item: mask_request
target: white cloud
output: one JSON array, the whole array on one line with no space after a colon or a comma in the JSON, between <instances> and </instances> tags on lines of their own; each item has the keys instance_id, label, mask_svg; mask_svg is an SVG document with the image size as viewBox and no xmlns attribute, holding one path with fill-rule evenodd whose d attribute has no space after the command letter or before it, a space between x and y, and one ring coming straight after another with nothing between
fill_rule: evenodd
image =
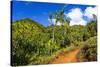
<instances>
[{"instance_id":1,"label":"white cloud","mask_svg":"<svg viewBox=\"0 0 100 67\"><path fill-rule=\"evenodd\" d=\"M73 8L69 11L71 12L65 13L64 13L67 18L70 18L70 23L71 27L73 25L86 25L88 21L94 20L93 19L93 15L94 13L97 17L97 7L88 7L83 11L82 12L81 8ZM57 19L52 19L52 24L55 24L56 20ZM59 23L58 21L57 25L61 25L60 21ZM88 18L86 19L82 18L85 16Z\"/></svg>"},{"instance_id":2,"label":"white cloud","mask_svg":"<svg viewBox=\"0 0 100 67\"><path fill-rule=\"evenodd\" d=\"M73 25L86 25L87 20L86 22L83 18L83 13L81 9L79 8L75 8L71 9L71 10L67 15L66 13L66 17L70 18L71 20L70 19L70 23L71 27Z\"/></svg>"},{"instance_id":3,"label":"white cloud","mask_svg":"<svg viewBox=\"0 0 100 67\"><path fill-rule=\"evenodd\" d=\"M68 18L69 16L71 20L78 21L81 19L83 14L82 13L80 9L79 8L75 8L71 10L72 11L68 13L67 16Z\"/></svg>"},{"instance_id":4,"label":"white cloud","mask_svg":"<svg viewBox=\"0 0 100 67\"><path fill-rule=\"evenodd\" d=\"M86 25L87 21L86 21L82 19L80 21L76 22L72 20L70 22L70 26L75 25Z\"/></svg>"},{"instance_id":5,"label":"white cloud","mask_svg":"<svg viewBox=\"0 0 100 67\"><path fill-rule=\"evenodd\" d=\"M57 25L62 25L61 22L60 23L58 20Z\"/></svg>"},{"instance_id":6,"label":"white cloud","mask_svg":"<svg viewBox=\"0 0 100 67\"><path fill-rule=\"evenodd\" d=\"M85 9L84 16L85 16L89 19L91 19L89 20L93 19L93 14L97 16L97 7L88 7Z\"/></svg>"},{"instance_id":7,"label":"white cloud","mask_svg":"<svg viewBox=\"0 0 100 67\"><path fill-rule=\"evenodd\" d=\"M48 19L50 23L50 24L54 24L55 26L56 22L56 19L53 18L51 23L50 19ZM61 25L61 21L60 23L58 20L57 25Z\"/></svg>"},{"instance_id":8,"label":"white cloud","mask_svg":"<svg viewBox=\"0 0 100 67\"><path fill-rule=\"evenodd\" d=\"M54 24L55 26L56 22L56 19L52 19L51 25L52 24Z\"/></svg>"}]
</instances>

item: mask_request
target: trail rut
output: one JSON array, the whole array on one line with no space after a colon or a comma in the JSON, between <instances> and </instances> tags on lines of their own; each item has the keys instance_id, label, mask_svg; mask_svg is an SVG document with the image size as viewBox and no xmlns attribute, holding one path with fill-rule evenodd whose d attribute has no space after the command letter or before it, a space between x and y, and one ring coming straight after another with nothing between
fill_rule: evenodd
<instances>
[{"instance_id":1,"label":"trail rut","mask_svg":"<svg viewBox=\"0 0 100 67\"><path fill-rule=\"evenodd\" d=\"M77 62L77 58L76 57L79 51L79 49L78 49L71 51L67 52L63 52L61 53L55 58L50 62L50 64L54 64L65 63L73 62Z\"/></svg>"}]
</instances>

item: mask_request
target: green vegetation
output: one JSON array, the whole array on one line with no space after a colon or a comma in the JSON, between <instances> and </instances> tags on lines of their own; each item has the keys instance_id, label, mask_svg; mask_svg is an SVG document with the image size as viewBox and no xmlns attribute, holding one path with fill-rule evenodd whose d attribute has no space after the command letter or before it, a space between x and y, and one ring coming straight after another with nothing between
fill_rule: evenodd
<instances>
[{"instance_id":1,"label":"green vegetation","mask_svg":"<svg viewBox=\"0 0 100 67\"><path fill-rule=\"evenodd\" d=\"M84 43L82 46L82 47L78 55L78 59L80 59L77 61L97 61L97 43L96 45L97 41L96 42L97 37L95 36L93 37L92 37L85 42Z\"/></svg>"},{"instance_id":2,"label":"green vegetation","mask_svg":"<svg viewBox=\"0 0 100 67\"><path fill-rule=\"evenodd\" d=\"M37 23L39 22L36 22L30 19L29 18L20 20L12 23L12 55L11 53L12 59L12 65L14 66L21 65L25 65L36 64L34 65L41 64L49 64L49 63L51 60L52 59L61 52L64 51L69 51L74 49L79 48L80 50L78 57L79 61L93 61L97 60L97 41L96 35L97 37L97 23L96 21L92 21L85 26L79 25L70 26L69 24L69 20L65 18L63 14L64 14L64 10L62 7L62 9L53 15L50 12L49 17L52 23L52 18L55 17L56 19L56 23L55 25L51 25L47 27L45 27L40 24ZM58 21L62 22L62 25L58 26L59 25L56 25Z\"/></svg>"}]
</instances>

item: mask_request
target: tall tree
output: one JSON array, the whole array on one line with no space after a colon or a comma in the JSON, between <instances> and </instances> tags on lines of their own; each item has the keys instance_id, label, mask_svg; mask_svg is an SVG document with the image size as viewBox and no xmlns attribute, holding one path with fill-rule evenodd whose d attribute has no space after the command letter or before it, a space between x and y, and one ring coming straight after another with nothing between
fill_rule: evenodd
<instances>
[{"instance_id":1,"label":"tall tree","mask_svg":"<svg viewBox=\"0 0 100 67\"><path fill-rule=\"evenodd\" d=\"M53 25L53 35L52 33L53 42L55 38L54 37L55 33L54 30L55 32L54 25L53 20L52 22L53 17L52 13L49 13L49 17L50 21Z\"/></svg>"},{"instance_id":2,"label":"tall tree","mask_svg":"<svg viewBox=\"0 0 100 67\"><path fill-rule=\"evenodd\" d=\"M68 30L69 24L69 22L67 18L65 18L64 12L64 8L63 6L59 12L59 19L64 29L64 31L63 36L64 34L63 39L63 44L65 44L65 42L67 34L66 34Z\"/></svg>"},{"instance_id":3,"label":"tall tree","mask_svg":"<svg viewBox=\"0 0 100 67\"><path fill-rule=\"evenodd\" d=\"M97 34L97 16L93 14L93 20L91 22L87 23L87 27L88 31L91 35L91 37L98 35Z\"/></svg>"},{"instance_id":4,"label":"tall tree","mask_svg":"<svg viewBox=\"0 0 100 67\"><path fill-rule=\"evenodd\" d=\"M63 39L62 45L63 44L64 46L65 33L66 35L65 31L66 33L64 25L65 18L64 20L64 6L59 12L59 20L61 23L64 29L63 36L64 34Z\"/></svg>"},{"instance_id":5,"label":"tall tree","mask_svg":"<svg viewBox=\"0 0 100 67\"><path fill-rule=\"evenodd\" d=\"M64 7L62 7L61 10L56 12L55 15L56 23L57 25L58 20L61 24L61 25L64 30L63 35L64 35L63 38L62 43L64 46L64 41L66 34L66 28L67 24L66 26L66 20L64 16Z\"/></svg>"}]
</instances>

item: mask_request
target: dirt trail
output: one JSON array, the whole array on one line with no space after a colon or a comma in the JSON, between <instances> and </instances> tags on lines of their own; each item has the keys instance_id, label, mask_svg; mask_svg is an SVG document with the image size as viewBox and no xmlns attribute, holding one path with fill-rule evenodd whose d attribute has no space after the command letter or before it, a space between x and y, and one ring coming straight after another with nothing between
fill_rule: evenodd
<instances>
[{"instance_id":1,"label":"dirt trail","mask_svg":"<svg viewBox=\"0 0 100 67\"><path fill-rule=\"evenodd\" d=\"M72 62L77 62L76 54L77 55L79 51L79 49L75 49L77 50L72 50L74 51L60 53L55 59L50 62L52 64L67 63Z\"/></svg>"}]
</instances>

